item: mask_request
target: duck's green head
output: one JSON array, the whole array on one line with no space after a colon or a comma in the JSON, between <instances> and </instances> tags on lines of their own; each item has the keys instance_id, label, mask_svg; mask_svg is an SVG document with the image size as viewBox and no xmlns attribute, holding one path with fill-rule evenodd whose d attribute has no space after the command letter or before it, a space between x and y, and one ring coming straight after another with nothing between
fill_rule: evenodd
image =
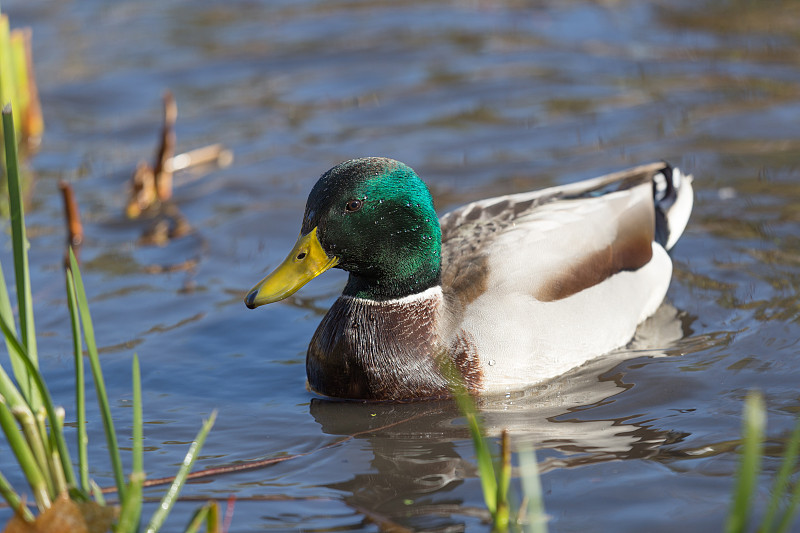
<instances>
[{"instance_id":1,"label":"duck's green head","mask_svg":"<svg viewBox=\"0 0 800 533\"><path fill-rule=\"evenodd\" d=\"M441 234L439 224L428 189L411 168L400 162L384 158L364 158L345 162L324 173L310 192L299 238L293 250L278 268L254 287L244 299L249 308L285 299L316 276L333 267L346 269L350 275L344 295L377 300L393 299L421 292L440 283L441 269Z\"/></svg>"}]
</instances>

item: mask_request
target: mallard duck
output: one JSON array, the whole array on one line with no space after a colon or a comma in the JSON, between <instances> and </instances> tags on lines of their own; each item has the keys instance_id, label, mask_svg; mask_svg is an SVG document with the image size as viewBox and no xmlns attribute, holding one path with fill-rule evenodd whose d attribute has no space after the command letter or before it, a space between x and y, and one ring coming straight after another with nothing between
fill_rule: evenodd
<instances>
[{"instance_id":1,"label":"mallard duck","mask_svg":"<svg viewBox=\"0 0 800 533\"><path fill-rule=\"evenodd\" d=\"M428 188L410 167L392 159L373 157L343 162L322 175L309 194L298 242L281 265L249 291L244 300L249 309L284 299L330 268L349 271L347 284L314 333L307 353L306 366L309 389L323 395L350 399L405 400L447 396L450 390L446 369L457 369L468 389L479 394L505 393L548 380L629 342L639 323L656 311L666 294L673 268L668 252L684 230L693 204L691 177L664 163L653 163L582 182L472 202L438 218Z\"/></svg>"}]
</instances>

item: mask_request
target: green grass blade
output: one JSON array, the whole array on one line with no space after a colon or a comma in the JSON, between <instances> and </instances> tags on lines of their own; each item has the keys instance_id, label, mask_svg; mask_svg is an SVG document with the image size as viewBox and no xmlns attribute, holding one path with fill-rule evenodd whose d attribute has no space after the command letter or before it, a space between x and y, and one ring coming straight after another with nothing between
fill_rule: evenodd
<instances>
[{"instance_id":1,"label":"green grass blade","mask_svg":"<svg viewBox=\"0 0 800 533\"><path fill-rule=\"evenodd\" d=\"M0 364L0 396L2 396L11 408L29 408L29 406L19 391L14 383L5 371ZM9 353L11 353L12 349L11 345L9 343ZM0 319L0 323L4 323L1 317Z\"/></svg>"},{"instance_id":2,"label":"green grass blade","mask_svg":"<svg viewBox=\"0 0 800 533\"><path fill-rule=\"evenodd\" d=\"M12 409L12 415L13 413L24 433L29 446L33 451L43 473L48 486L49 493L54 500L58 493L56 485L54 472L58 465L53 465L51 461L52 458L51 453L52 449L48 435L44 417L41 412L34 414L27 409Z\"/></svg>"},{"instance_id":3,"label":"green grass blade","mask_svg":"<svg viewBox=\"0 0 800 533\"><path fill-rule=\"evenodd\" d=\"M32 383L33 379L29 374L26 351L18 339L14 330L13 322L10 324L6 321L4 316L0 315L0 328L5 339L10 359L19 363L23 368L22 372L26 382ZM3 394L11 407L23 407L33 411L33 407L29 402L19 391L10 379L0 365L0 394Z\"/></svg>"},{"instance_id":4,"label":"green grass blade","mask_svg":"<svg viewBox=\"0 0 800 533\"><path fill-rule=\"evenodd\" d=\"M33 492L34 498L41 513L52 504L48 488L43 472L16 423L14 416L4 401L0 400L0 426L7 439L8 444L15 456Z\"/></svg>"},{"instance_id":5,"label":"green grass blade","mask_svg":"<svg viewBox=\"0 0 800 533\"><path fill-rule=\"evenodd\" d=\"M133 386L133 446L132 473L144 473L143 468L143 424L142 409L141 386L140 368L138 356L134 353L132 366Z\"/></svg>"},{"instance_id":6,"label":"green grass blade","mask_svg":"<svg viewBox=\"0 0 800 533\"><path fill-rule=\"evenodd\" d=\"M29 406L27 404L10 409L19 423L25 435L27 444L37 461L46 481L50 495L54 498L57 494L52 473L56 466L51 464L50 446L47 436L47 432L43 417L39 420ZM38 371L28 359L24 348L8 329L8 325L0 319L0 328L8 341L12 351L18 359L26 365L27 374L40 390L40 395L45 395L49 399L49 394L44 387L44 383ZM54 407L50 403L47 411L53 421L53 427L60 427L59 421L56 416Z\"/></svg>"},{"instance_id":7,"label":"green grass blade","mask_svg":"<svg viewBox=\"0 0 800 533\"><path fill-rule=\"evenodd\" d=\"M0 327L12 346L20 355L20 360L26 365L29 376L32 380L38 395L41 398L58 452L63 474L68 484L74 486L75 478L67 446L64 437L62 420L57 414L52 398L38 369L28 356L23 346L12 336L7 324L0 320ZM45 446L47 442L43 437L39 439Z\"/></svg>"},{"instance_id":8,"label":"green grass blade","mask_svg":"<svg viewBox=\"0 0 800 533\"><path fill-rule=\"evenodd\" d=\"M81 332L73 279L71 270L67 269L65 278L72 333L75 371L76 413L77 425L77 439L80 488L88 495L90 488L89 483L88 440L85 409L85 377L83 359Z\"/></svg>"},{"instance_id":9,"label":"green grass blade","mask_svg":"<svg viewBox=\"0 0 800 533\"><path fill-rule=\"evenodd\" d=\"M468 423L475 448L476 458L481 482L487 507L492 514L496 513L497 507L496 495L497 493L497 480L495 475L491 453L487 444L482 435L482 431L475 415L468 415Z\"/></svg>"},{"instance_id":10,"label":"green grass blade","mask_svg":"<svg viewBox=\"0 0 800 533\"><path fill-rule=\"evenodd\" d=\"M31 445L41 452L37 461L41 465L40 468L46 466L46 457L43 451L43 437L39 434L34 415L31 411L29 406L1 365L0 365L0 399L4 404L4 406L12 412L17 413L16 417L25 423L21 425L25 435L24 440L28 443L28 448L32 453ZM19 345L14 336L8 345L9 354L14 353L15 347ZM7 327L1 317L0 320L0 327L6 335Z\"/></svg>"},{"instance_id":11,"label":"green grass blade","mask_svg":"<svg viewBox=\"0 0 800 533\"><path fill-rule=\"evenodd\" d=\"M4 476L0 472L0 495L5 499L9 506L11 508L17 512L26 522L33 522L34 518L33 514L27 506L23 505L19 496Z\"/></svg>"},{"instance_id":12,"label":"green grass blade","mask_svg":"<svg viewBox=\"0 0 800 533\"><path fill-rule=\"evenodd\" d=\"M485 502L488 509L494 518L497 507L497 482L490 450L483 437L483 432L479 424L476 406L464 384L463 377L448 358L444 357L438 360L439 368L447 380L452 394L460 411L465 416L475 450L477 464Z\"/></svg>"},{"instance_id":13,"label":"green grass blade","mask_svg":"<svg viewBox=\"0 0 800 533\"><path fill-rule=\"evenodd\" d=\"M789 503L782 516L778 527L776 531L779 533L783 533L789 530L796 517L796 512L797 508L800 503L800 482L796 482L792 491ZM797 454L794 454L791 459L791 463L794 465L797 461ZM787 459L790 457L788 453L786 455ZM762 531L767 531L766 529L762 529Z\"/></svg>"},{"instance_id":14,"label":"green grass blade","mask_svg":"<svg viewBox=\"0 0 800 533\"><path fill-rule=\"evenodd\" d=\"M48 460L51 469L51 473L56 489L56 495L68 491L69 488L58 448L56 431L51 431L48 440L49 455ZM59 421L59 428L63 428L64 414L63 408L58 408L56 411Z\"/></svg>"},{"instance_id":15,"label":"green grass blade","mask_svg":"<svg viewBox=\"0 0 800 533\"><path fill-rule=\"evenodd\" d=\"M547 520L544 507L543 496L537 461L533 448L522 448L518 454L522 489L524 496L527 501L526 518L526 523L524 530L529 533L547 533Z\"/></svg>"},{"instance_id":16,"label":"green grass blade","mask_svg":"<svg viewBox=\"0 0 800 533\"><path fill-rule=\"evenodd\" d=\"M218 505L216 501L212 501L205 504L209 509L206 519L206 533L218 533L220 529L219 510Z\"/></svg>"},{"instance_id":17,"label":"green grass blade","mask_svg":"<svg viewBox=\"0 0 800 533\"><path fill-rule=\"evenodd\" d=\"M139 522L141 514L143 485L145 477L142 472L131 474L127 492L125 497L122 502L120 514L114 533L135 533L139 528Z\"/></svg>"},{"instance_id":18,"label":"green grass blade","mask_svg":"<svg viewBox=\"0 0 800 533\"><path fill-rule=\"evenodd\" d=\"M4 274L0 267L0 318L8 324L14 333L14 338L17 338L14 318ZM11 356L12 352L12 347L7 345L13 371L22 394L26 399L27 403L31 401L31 382L27 375L26 366L15 357ZM16 167L8 162L8 173L17 172ZM13 179L9 179L9 181L19 181Z\"/></svg>"},{"instance_id":19,"label":"green grass blade","mask_svg":"<svg viewBox=\"0 0 800 533\"><path fill-rule=\"evenodd\" d=\"M466 419L475 450L477 464L485 502L490 512L494 517L497 507L497 485L491 453L486 442L483 437L481 428L477 418L477 411L474 403L468 392L460 385L452 385L454 396L460 410Z\"/></svg>"},{"instance_id":20,"label":"green grass blade","mask_svg":"<svg viewBox=\"0 0 800 533\"><path fill-rule=\"evenodd\" d=\"M74 253L70 247L70 270L72 274L75 288L76 298L83 328L97 399L101 412L106 439L117 489L120 500L124 500L126 489L125 479L116 435L98 355L92 322L81 274Z\"/></svg>"},{"instance_id":21,"label":"green grass blade","mask_svg":"<svg viewBox=\"0 0 800 533\"><path fill-rule=\"evenodd\" d=\"M138 531L142 506L142 491L145 475L143 468L143 444L141 386L140 371L138 357L134 355L132 367L133 385L133 466L127 493L122 505L121 515L118 524L117 533Z\"/></svg>"},{"instance_id":22,"label":"green grass blade","mask_svg":"<svg viewBox=\"0 0 800 533\"><path fill-rule=\"evenodd\" d=\"M792 524L796 517L796 511L797 507L800 502L800 483L796 483L789 504L783 514L779 525L776 531L779 533L784 533L790 530Z\"/></svg>"},{"instance_id":23,"label":"green grass blade","mask_svg":"<svg viewBox=\"0 0 800 533\"><path fill-rule=\"evenodd\" d=\"M47 486L48 493L51 497L56 495L49 458L49 448L44 420L37 420L37 416L32 412L29 406L20 395L0 366L0 373L3 383L1 388L9 391L14 400L5 402L11 414L18 424L24 436L26 446L34 458ZM18 341L12 336L9 343L11 353L20 350ZM6 335L6 324L0 320L0 326ZM2 393L0 400L7 399ZM23 355L17 355L21 362Z\"/></svg>"},{"instance_id":24,"label":"green grass blade","mask_svg":"<svg viewBox=\"0 0 800 533\"><path fill-rule=\"evenodd\" d=\"M103 494L102 489L94 480L90 480L91 494L97 504L104 506L106 505L105 499Z\"/></svg>"},{"instance_id":25,"label":"green grass blade","mask_svg":"<svg viewBox=\"0 0 800 533\"><path fill-rule=\"evenodd\" d=\"M16 338L16 330L15 321L11 305L4 274L0 265L0 319L9 325L11 331L15 333L14 337ZM30 390L31 383L27 376L27 370L23 363L11 355L13 353L11 347L6 340L7 348L13 372L15 376L22 395L26 398L26 402L31 402Z\"/></svg>"},{"instance_id":26,"label":"green grass blade","mask_svg":"<svg viewBox=\"0 0 800 533\"><path fill-rule=\"evenodd\" d=\"M145 533L155 533L160 529L167 517L177 499L178 495L184 484L187 476L193 465L200 451L208 433L213 425L216 417L216 411L214 411L209 418L203 425L196 438L191 445L176 476L174 481L165 495L162 499L159 507L152 517Z\"/></svg>"},{"instance_id":27,"label":"green grass blade","mask_svg":"<svg viewBox=\"0 0 800 533\"><path fill-rule=\"evenodd\" d=\"M205 505L196 510L189 523L185 529L185 533L197 533L200 527L206 519L209 512L209 508Z\"/></svg>"},{"instance_id":28,"label":"green grass blade","mask_svg":"<svg viewBox=\"0 0 800 533\"><path fill-rule=\"evenodd\" d=\"M464 384L464 379L461 374L450 359L446 357L440 357L437 361L440 371L447 381L456 404L466 420L469 431L475 450L475 457L478 464L478 473L483 491L483 498L490 513L494 516L497 509L497 481L492 460L492 455L483 437L483 432L478 421L477 409L473 400Z\"/></svg>"},{"instance_id":29,"label":"green grass blade","mask_svg":"<svg viewBox=\"0 0 800 533\"><path fill-rule=\"evenodd\" d=\"M772 526L779 509L781 501L786 493L789 480L797 462L798 454L800 451L800 421L798 421L787 444L779 471L772 489L770 501L760 529L766 532L772 531Z\"/></svg>"},{"instance_id":30,"label":"green grass blade","mask_svg":"<svg viewBox=\"0 0 800 533\"><path fill-rule=\"evenodd\" d=\"M216 502L210 501L198 509L193 516L186 528L184 533L197 533L197 532L204 521L206 525L206 533L217 533L219 530L218 506Z\"/></svg>"},{"instance_id":31,"label":"green grass blade","mask_svg":"<svg viewBox=\"0 0 800 533\"><path fill-rule=\"evenodd\" d=\"M759 393L749 393L745 401L743 423L743 449L737 476L737 481L732 506L730 510L725 532L732 533L746 532L751 508L751 498L757 486L760 469L766 420L766 411L763 398Z\"/></svg>"},{"instance_id":32,"label":"green grass blade","mask_svg":"<svg viewBox=\"0 0 800 533\"><path fill-rule=\"evenodd\" d=\"M26 235L16 141L14 133L14 123L10 105L6 105L2 110L3 133L5 145L6 167L9 195L9 202L12 231L12 239L20 328L20 336L29 358L38 369L38 363L28 259L27 249L28 245ZM41 400L32 386L28 384L31 393L30 402L32 410L36 411L40 404Z\"/></svg>"}]
</instances>

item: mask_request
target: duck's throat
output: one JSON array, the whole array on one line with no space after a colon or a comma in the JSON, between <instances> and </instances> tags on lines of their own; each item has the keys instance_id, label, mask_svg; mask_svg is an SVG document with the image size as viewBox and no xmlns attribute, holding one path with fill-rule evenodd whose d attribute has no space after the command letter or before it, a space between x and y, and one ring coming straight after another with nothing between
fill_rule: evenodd
<instances>
[{"instance_id":1,"label":"duck's throat","mask_svg":"<svg viewBox=\"0 0 800 533\"><path fill-rule=\"evenodd\" d=\"M376 276L350 273L347 284L343 290L343 296L376 302L382 302L407 298L413 298L422 293L439 286L441 282L440 268L432 267L406 275L391 275L381 274Z\"/></svg>"},{"instance_id":2,"label":"duck's throat","mask_svg":"<svg viewBox=\"0 0 800 533\"><path fill-rule=\"evenodd\" d=\"M439 336L443 299L441 288L437 286L414 295L397 299L377 301L343 295L335 302L322 321L311 341L306 362L309 385L315 391L328 396L380 400L397 400L415 398L427 398L448 395L447 381L439 371L435 358L444 353Z\"/></svg>"},{"instance_id":3,"label":"duck's throat","mask_svg":"<svg viewBox=\"0 0 800 533\"><path fill-rule=\"evenodd\" d=\"M425 219L426 226L415 220L402 222L402 228L384 228L384 233L388 232L388 236L384 238L371 237L367 247L358 261L342 259L339 267L348 271L350 275L346 286L343 291L343 295L366 300L383 301L413 298L428 290L441 285L441 235L436 217L429 217ZM411 225L411 230L405 227Z\"/></svg>"}]
</instances>

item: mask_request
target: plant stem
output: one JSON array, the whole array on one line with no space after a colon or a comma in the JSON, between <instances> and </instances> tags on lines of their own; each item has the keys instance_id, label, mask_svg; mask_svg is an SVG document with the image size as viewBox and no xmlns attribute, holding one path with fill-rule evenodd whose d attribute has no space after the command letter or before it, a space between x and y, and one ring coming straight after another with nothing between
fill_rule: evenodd
<instances>
[{"instance_id":1,"label":"plant stem","mask_svg":"<svg viewBox=\"0 0 800 533\"><path fill-rule=\"evenodd\" d=\"M132 367L133 395L133 442L132 473L143 473L143 427L140 366L137 354L134 353Z\"/></svg>"},{"instance_id":2,"label":"plant stem","mask_svg":"<svg viewBox=\"0 0 800 533\"><path fill-rule=\"evenodd\" d=\"M20 515L26 522L34 522L34 517L30 510L24 505L18 495L13 489L7 479L0 472L0 493L12 509Z\"/></svg>"},{"instance_id":3,"label":"plant stem","mask_svg":"<svg viewBox=\"0 0 800 533\"><path fill-rule=\"evenodd\" d=\"M41 513L50 506L51 502L46 481L37 461L19 429L13 415L4 401L0 400L0 427L5 435L9 445L15 455L20 466L33 492L34 498Z\"/></svg>"},{"instance_id":4,"label":"plant stem","mask_svg":"<svg viewBox=\"0 0 800 533\"><path fill-rule=\"evenodd\" d=\"M789 502L781 518L780 524L777 529L777 533L783 533L789 530L795 518L795 514L798 504L800 504L800 482L796 482L793 488ZM794 455L792 463L796 463L797 459L797 455ZM766 529L762 529L762 531L767 531Z\"/></svg>"},{"instance_id":5,"label":"plant stem","mask_svg":"<svg viewBox=\"0 0 800 533\"><path fill-rule=\"evenodd\" d=\"M493 531L500 532L507 532L509 528L510 508L509 510L508 492L511 476L511 455L509 438L507 430L503 430L501 438L501 452L499 462L497 486L496 510L494 514L494 520Z\"/></svg>"},{"instance_id":6,"label":"plant stem","mask_svg":"<svg viewBox=\"0 0 800 533\"><path fill-rule=\"evenodd\" d=\"M209 431L213 425L216 417L216 411L214 411L209 418L203 425L195 440L193 441L173 482L169 489L162 499L158 510L154 513L145 533L155 533L159 530L172 508L185 481L187 476L193 465Z\"/></svg>"},{"instance_id":7,"label":"plant stem","mask_svg":"<svg viewBox=\"0 0 800 533\"><path fill-rule=\"evenodd\" d=\"M790 477L797 461L798 452L800 452L800 420L795 427L785 450L779 471L771 492L771 497L764 520L762 521L761 528L762 531L769 532L773 530L772 525L786 491Z\"/></svg>"},{"instance_id":8,"label":"plant stem","mask_svg":"<svg viewBox=\"0 0 800 533\"><path fill-rule=\"evenodd\" d=\"M494 516L497 505L497 484L491 454L485 441L477 417L477 412L474 401L464 386L459 376L451 363L441 364L442 370L449 380L452 392L460 411L464 414L475 449L477 464L485 502L490 513Z\"/></svg>"},{"instance_id":9,"label":"plant stem","mask_svg":"<svg viewBox=\"0 0 800 533\"><path fill-rule=\"evenodd\" d=\"M54 483L52 477L52 472L45 443L46 431L41 428L37 422L34 414L28 408L12 408L11 411L19 424L25 436L28 446L36 460L48 488L48 493L53 499L57 495Z\"/></svg>"},{"instance_id":10,"label":"plant stem","mask_svg":"<svg viewBox=\"0 0 800 533\"><path fill-rule=\"evenodd\" d=\"M99 505L104 506L106 505L104 496L101 488L94 480L90 480L90 485L91 493L94 499Z\"/></svg>"},{"instance_id":11,"label":"plant stem","mask_svg":"<svg viewBox=\"0 0 800 533\"><path fill-rule=\"evenodd\" d=\"M28 408L28 404L1 365L0 367L0 394L11 408ZM6 337L7 346L9 349L9 355L12 360L15 358L11 346L11 342ZM0 319L0 327L5 332L7 328L1 316Z\"/></svg>"},{"instance_id":12,"label":"plant stem","mask_svg":"<svg viewBox=\"0 0 800 533\"><path fill-rule=\"evenodd\" d=\"M134 354L132 366L133 398L133 437L132 470L126 498L122 503L122 508L118 532L134 532L138 530L142 506L142 492L145 475L143 468L143 432L140 370L138 356Z\"/></svg>"},{"instance_id":13,"label":"plant stem","mask_svg":"<svg viewBox=\"0 0 800 533\"><path fill-rule=\"evenodd\" d=\"M218 504L214 501L209 501L196 511L186 528L184 533L196 533L204 521L206 524L206 533L215 533L219 531Z\"/></svg>"},{"instance_id":14,"label":"plant stem","mask_svg":"<svg viewBox=\"0 0 800 533\"><path fill-rule=\"evenodd\" d=\"M14 122L10 104L3 108L2 114L7 176L8 182L10 211L12 231L12 240L20 326L20 336L27 355L30 359L34 366L38 368L37 352L27 251L28 245L26 234L19 173L16 139L14 133ZM26 386L30 393L29 402L32 410L36 411L41 404L41 398L28 380L27 385L23 386L23 393Z\"/></svg>"},{"instance_id":15,"label":"plant stem","mask_svg":"<svg viewBox=\"0 0 800 533\"><path fill-rule=\"evenodd\" d=\"M742 456L737 476L737 482L734 497L726 526L726 533L737 533L746 531L749 519L750 501L756 486L761 463L766 414L763 397L757 393L749 393L745 401L743 423L743 447Z\"/></svg>"},{"instance_id":16,"label":"plant stem","mask_svg":"<svg viewBox=\"0 0 800 533\"><path fill-rule=\"evenodd\" d=\"M75 373L76 414L77 420L77 440L79 467L80 487L87 495L90 489L89 483L88 442L85 407L85 378L80 327L73 278L68 269L65 276L72 333Z\"/></svg>"},{"instance_id":17,"label":"plant stem","mask_svg":"<svg viewBox=\"0 0 800 533\"><path fill-rule=\"evenodd\" d=\"M130 481L126 495L121 504L121 510L115 533L134 533L138 530L142 503L142 488L144 480L144 472L133 472L130 476Z\"/></svg>"},{"instance_id":18,"label":"plant stem","mask_svg":"<svg viewBox=\"0 0 800 533\"><path fill-rule=\"evenodd\" d=\"M63 471L59 468L61 459L57 449L54 447L50 454L50 464L52 468L52 474L54 479L54 483L56 487L56 494L62 494L69 490Z\"/></svg>"},{"instance_id":19,"label":"plant stem","mask_svg":"<svg viewBox=\"0 0 800 533\"><path fill-rule=\"evenodd\" d=\"M18 393L15 398L6 397L12 407L21 405L23 402L22 398L30 398L30 383L24 363L19 360L8 339L6 339L6 345L14 375L22 392L21 397ZM5 279L1 265L0 268L0 320L7 324L9 331L13 332L13 337L16 338L16 326ZM12 388L17 389L12 385L6 385L6 391ZM5 371L1 372L5 377ZM27 405L27 399L24 403Z\"/></svg>"},{"instance_id":20,"label":"plant stem","mask_svg":"<svg viewBox=\"0 0 800 533\"><path fill-rule=\"evenodd\" d=\"M62 462L58 446L57 438L55 434L56 429L52 429L49 438L50 460L49 462L52 470L52 474L58 495L67 491L69 487L66 478L65 473L62 467ZM58 407L55 413L58 419L59 428L63 428L64 416L64 408Z\"/></svg>"},{"instance_id":21,"label":"plant stem","mask_svg":"<svg viewBox=\"0 0 800 533\"><path fill-rule=\"evenodd\" d=\"M28 356L25 350L7 328L6 322L0 321L0 327L13 349L19 353L20 359L26 366L29 376L32 380L39 397L42 398L42 404L47 414L47 418L58 449L63 472L69 485L74 485L75 483L73 470L63 433L63 425L57 414L50 394L38 369ZM47 441L42 441L44 445Z\"/></svg>"},{"instance_id":22,"label":"plant stem","mask_svg":"<svg viewBox=\"0 0 800 533\"><path fill-rule=\"evenodd\" d=\"M70 247L70 270L74 281L76 297L80 314L96 392L98 402L101 412L107 444L115 479L116 485L120 500L125 500L126 486L113 420L110 409L96 345L93 326L81 274L74 253Z\"/></svg>"}]
</instances>

